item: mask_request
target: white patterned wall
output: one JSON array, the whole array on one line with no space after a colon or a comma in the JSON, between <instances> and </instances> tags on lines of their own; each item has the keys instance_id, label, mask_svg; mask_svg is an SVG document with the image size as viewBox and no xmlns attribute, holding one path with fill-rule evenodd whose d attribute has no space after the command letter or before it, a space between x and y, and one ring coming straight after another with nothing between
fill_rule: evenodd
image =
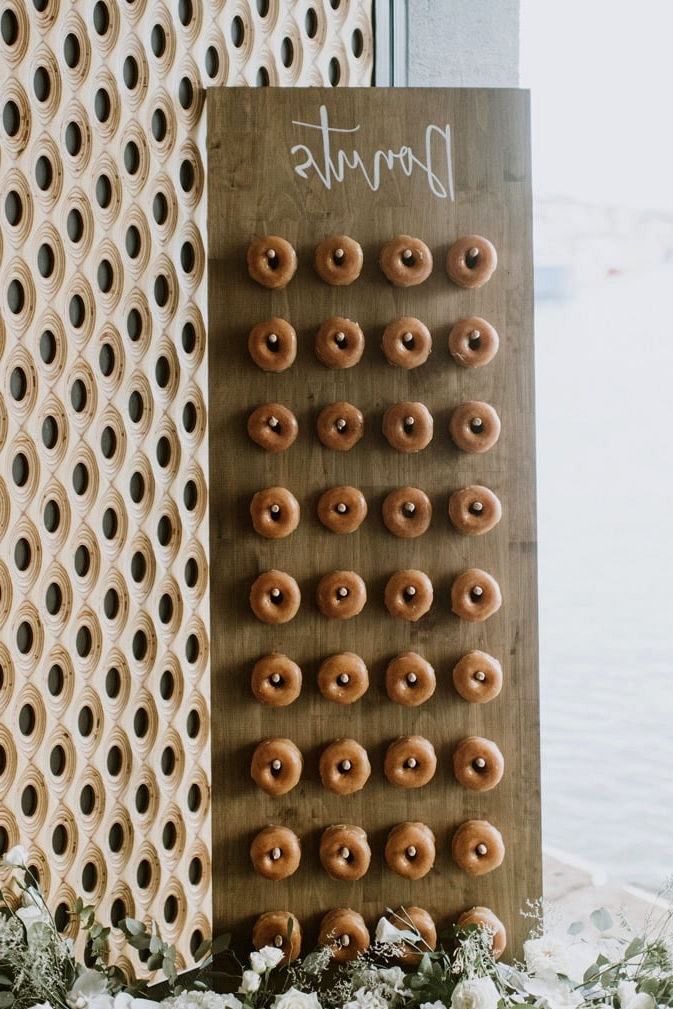
<instances>
[{"instance_id":1,"label":"white patterned wall","mask_svg":"<svg viewBox=\"0 0 673 1009\"><path fill-rule=\"evenodd\" d=\"M365 0L173 0L0 0L0 850L19 842L30 850L30 861L63 925L76 894L98 905L102 921L128 914L156 920L165 939L175 943L184 962L209 928L212 883L210 837L207 339L205 89L213 85L370 85L373 65L371 4Z\"/></svg>"}]
</instances>

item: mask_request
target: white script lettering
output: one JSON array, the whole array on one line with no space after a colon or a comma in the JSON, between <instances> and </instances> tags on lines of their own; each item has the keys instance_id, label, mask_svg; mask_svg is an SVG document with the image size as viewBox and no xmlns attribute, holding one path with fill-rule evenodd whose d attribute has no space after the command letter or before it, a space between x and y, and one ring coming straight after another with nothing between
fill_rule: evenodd
<instances>
[{"instance_id":1,"label":"white script lettering","mask_svg":"<svg viewBox=\"0 0 673 1009\"><path fill-rule=\"evenodd\" d=\"M361 128L359 124L350 128L340 128L329 125L329 115L326 106L321 105L319 123L308 123L292 120L293 126L319 131L321 136L320 153L315 153L309 144L296 144L291 149L291 155L299 155L305 159L293 166L295 173L306 180L312 168L329 191L334 183L343 183L347 170L360 172L370 189L375 192L379 190L383 170L394 171L398 166L406 177L411 177L415 169L419 169L426 177L431 191L437 198L455 200L454 189L450 124L442 127L430 123L425 130L425 148L424 157L419 157L410 146L402 145L398 151L379 149L373 153L370 166L366 165L364 159L354 147L349 153L340 147L333 149L338 135L356 134ZM440 177L440 166L445 175Z\"/></svg>"}]
</instances>

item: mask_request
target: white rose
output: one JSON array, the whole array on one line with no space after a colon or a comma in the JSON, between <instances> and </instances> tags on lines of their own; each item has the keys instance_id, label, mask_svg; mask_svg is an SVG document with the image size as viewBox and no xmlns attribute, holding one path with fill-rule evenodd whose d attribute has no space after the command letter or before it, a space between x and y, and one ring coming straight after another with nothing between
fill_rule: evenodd
<instances>
[{"instance_id":1,"label":"white rose","mask_svg":"<svg viewBox=\"0 0 673 1009\"><path fill-rule=\"evenodd\" d=\"M144 998L136 998L127 992L119 992L114 997L113 1005L115 1009L161 1009L161 1003Z\"/></svg>"},{"instance_id":2,"label":"white rose","mask_svg":"<svg viewBox=\"0 0 673 1009\"><path fill-rule=\"evenodd\" d=\"M405 974L401 967L395 966L388 968L382 968L377 971L378 980L391 988L393 992L398 993L404 991L404 982Z\"/></svg>"},{"instance_id":3,"label":"white rose","mask_svg":"<svg viewBox=\"0 0 673 1009\"><path fill-rule=\"evenodd\" d=\"M569 976L571 969L567 949L567 943L557 937L550 935L544 935L537 938L526 940L523 947L526 965L529 972L536 975L543 974L548 971Z\"/></svg>"},{"instance_id":4,"label":"white rose","mask_svg":"<svg viewBox=\"0 0 673 1009\"><path fill-rule=\"evenodd\" d=\"M282 949L271 946L266 946L261 949L250 954L250 964L253 970L261 974L277 965L284 958L284 953Z\"/></svg>"},{"instance_id":5,"label":"white rose","mask_svg":"<svg viewBox=\"0 0 673 1009\"><path fill-rule=\"evenodd\" d=\"M343 1009L387 1009L388 1004L381 994L364 987L360 987L354 994L354 998L350 1001L345 1003Z\"/></svg>"},{"instance_id":6,"label":"white rose","mask_svg":"<svg viewBox=\"0 0 673 1009\"><path fill-rule=\"evenodd\" d=\"M375 932L376 939L381 943L392 945L398 945L407 941L414 942L419 938L416 934L408 930L400 929L385 917L382 917L377 924Z\"/></svg>"},{"instance_id":7,"label":"white rose","mask_svg":"<svg viewBox=\"0 0 673 1009\"><path fill-rule=\"evenodd\" d=\"M2 860L5 865L15 868L22 868L26 866L29 856L26 848L21 845L15 845L2 856Z\"/></svg>"},{"instance_id":8,"label":"white rose","mask_svg":"<svg viewBox=\"0 0 673 1009\"><path fill-rule=\"evenodd\" d=\"M420 1009L448 1009L441 1001L438 1000L432 1003L423 1003L420 1005Z\"/></svg>"},{"instance_id":9,"label":"white rose","mask_svg":"<svg viewBox=\"0 0 673 1009\"><path fill-rule=\"evenodd\" d=\"M178 995L169 997L160 1003L160 1009L242 1009L243 1003L231 993L221 994L210 991L186 991ZM143 1000L138 1000L138 1005L133 1009L143 1009Z\"/></svg>"},{"instance_id":10,"label":"white rose","mask_svg":"<svg viewBox=\"0 0 673 1009\"><path fill-rule=\"evenodd\" d=\"M500 996L497 988L492 979L488 977L480 977L463 980L457 984L452 994L451 1001L451 1009L497 1009Z\"/></svg>"},{"instance_id":11,"label":"white rose","mask_svg":"<svg viewBox=\"0 0 673 1009\"><path fill-rule=\"evenodd\" d=\"M51 921L48 914L45 909L32 904L27 906L18 907L15 912L16 915L22 922L27 931L31 926L39 923L51 926Z\"/></svg>"},{"instance_id":12,"label":"white rose","mask_svg":"<svg viewBox=\"0 0 673 1009\"><path fill-rule=\"evenodd\" d=\"M107 981L105 976L102 972L89 968L84 968L76 979L67 997L68 1005L73 1009L114 1009L114 999L107 989Z\"/></svg>"},{"instance_id":13,"label":"white rose","mask_svg":"<svg viewBox=\"0 0 673 1009\"><path fill-rule=\"evenodd\" d=\"M245 970L242 976L241 983L238 989L238 992L244 994L250 994L255 992L259 989L261 981L260 974L253 970Z\"/></svg>"},{"instance_id":14,"label":"white rose","mask_svg":"<svg viewBox=\"0 0 673 1009\"><path fill-rule=\"evenodd\" d=\"M276 996L272 1005L272 1009L322 1009L316 993L314 992L306 993L291 986L287 991Z\"/></svg>"},{"instance_id":15,"label":"white rose","mask_svg":"<svg viewBox=\"0 0 673 1009\"><path fill-rule=\"evenodd\" d=\"M654 999L650 994L643 992L637 992L636 982L624 980L618 983L617 993L621 1009L654 1009L655 1005Z\"/></svg>"}]
</instances>

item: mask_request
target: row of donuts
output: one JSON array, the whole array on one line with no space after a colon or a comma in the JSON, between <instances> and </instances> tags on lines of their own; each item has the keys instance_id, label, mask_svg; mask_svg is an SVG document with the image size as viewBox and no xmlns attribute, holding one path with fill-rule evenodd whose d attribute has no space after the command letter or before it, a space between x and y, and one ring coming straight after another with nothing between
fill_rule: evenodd
<instances>
[{"instance_id":1,"label":"row of donuts","mask_svg":"<svg viewBox=\"0 0 673 1009\"><path fill-rule=\"evenodd\" d=\"M357 881L365 876L370 867L372 852L366 831L360 826L353 824L332 824L322 831L319 844L319 858L324 871L334 880ZM408 821L397 824L389 831L384 848L384 859L390 869L403 878L417 880L427 875L434 866L437 852L435 834L425 823ZM504 859L505 847L500 831L487 820L471 819L461 823L452 835L450 845L451 855L458 868L472 876L484 875L498 868ZM297 872L301 859L301 843L297 834L288 827L272 825L261 830L252 841L249 853L254 870L265 878L276 881L287 878Z\"/></svg>"},{"instance_id":2,"label":"row of donuts","mask_svg":"<svg viewBox=\"0 0 673 1009\"><path fill-rule=\"evenodd\" d=\"M405 288L421 284L431 275L434 263L431 249L421 239L408 235L397 235L384 244L380 251L378 262L383 274L394 286ZM296 273L298 266L298 255L290 242L278 235L264 235L251 240L246 253L246 262L250 277L263 287L276 290L286 287ZM497 254L494 245L487 239L478 234L459 237L450 247L445 260L446 273L450 280L459 287L469 289L481 287L491 278L497 266ZM326 283L333 286L349 286L360 276L364 261L363 249L357 241L346 235L336 235L326 239L317 246L314 256L314 268L319 277Z\"/></svg>"},{"instance_id":3,"label":"row of donuts","mask_svg":"<svg viewBox=\"0 0 673 1009\"><path fill-rule=\"evenodd\" d=\"M254 493L249 508L253 530L266 539L281 539L293 533L299 524L301 515L300 503L288 489L281 487L269 487ZM502 506L496 494L488 488L480 485L472 485L454 491L449 497L447 514L454 527L463 535L480 535L492 530L502 517ZM382 502L381 513L384 525L394 535L400 538L415 538L425 533L430 526L433 510L429 497L419 488L404 486L391 491ZM329 488L320 496L316 508L317 517L328 530L337 534L348 534L358 529L368 514L368 506L364 494L355 486L342 485Z\"/></svg>"},{"instance_id":4,"label":"row of donuts","mask_svg":"<svg viewBox=\"0 0 673 1009\"><path fill-rule=\"evenodd\" d=\"M274 796L285 795L298 785L304 769L303 754L290 738L278 737L263 740L255 747L250 766L250 774L256 785L267 794ZM421 735L404 735L388 744L383 761L383 773L390 784L404 789L421 788L434 779L438 765L437 753L431 741ZM363 789L371 777L372 769L367 750L354 738L341 738L333 741L322 751L319 761L319 774L323 789L339 795L351 795ZM479 793L492 790L501 782L505 767L503 756L495 741L472 734L459 741L452 749L451 762L456 781L464 788Z\"/></svg>"},{"instance_id":5,"label":"row of donuts","mask_svg":"<svg viewBox=\"0 0 673 1009\"><path fill-rule=\"evenodd\" d=\"M262 572L254 581L250 590L249 601L253 614L261 621L268 624L284 624L295 618L301 603L301 592L297 582L288 572L272 569ZM483 622L498 611L502 603L500 588L494 577L487 572L477 568L470 568L462 571L453 579L450 590L451 611L458 617L470 622ZM384 589L384 604L391 616L413 622L427 614L434 602L434 590L432 582L425 572L414 569L402 569L390 576ZM337 620L351 619L361 613L367 601L367 590L363 578L354 571L337 570L327 573L319 579L315 595L317 606L322 615Z\"/></svg>"},{"instance_id":6,"label":"row of donuts","mask_svg":"<svg viewBox=\"0 0 673 1009\"><path fill-rule=\"evenodd\" d=\"M437 944L437 930L432 916L423 908L412 906L388 910L386 918L391 927L388 942L394 942L395 960L408 965L419 962L424 950L435 951ZM339 962L351 961L361 955L372 943L369 930L362 916L351 908L332 908L321 920L318 939L318 946L330 948L332 958ZM282 963L294 960L301 954L302 932L298 919L289 911L266 911L256 919L252 934L253 945L258 951L268 945L283 951ZM481 927L489 937L494 958L498 960L506 947L507 937L504 925L491 909L483 906L475 906L462 913L456 921L456 928L461 931L473 926ZM399 938L394 930L412 930L420 935L420 940L415 948ZM377 927L377 935L385 936L385 932Z\"/></svg>"},{"instance_id":7,"label":"row of donuts","mask_svg":"<svg viewBox=\"0 0 673 1009\"><path fill-rule=\"evenodd\" d=\"M486 452L496 444L500 435L501 423L498 413L490 403L470 400L459 405L451 411L448 428L451 439L459 449L469 454L480 454ZM391 447L402 453L416 453L426 448L434 437L434 421L430 410L421 402L402 401L391 404L385 411L382 418L382 432ZM274 453L286 450L295 442L299 432L299 425L296 415L289 407L277 402L268 402L256 407L248 417L247 426L248 435L255 443L266 451ZM364 416L359 407L344 401L327 404L316 417L316 434L325 447L338 451L349 451L364 435Z\"/></svg>"},{"instance_id":8,"label":"row of donuts","mask_svg":"<svg viewBox=\"0 0 673 1009\"><path fill-rule=\"evenodd\" d=\"M253 695L261 703L269 707L285 707L296 701L302 691L303 675L300 666L285 654L273 651L257 660L251 671L250 684ZM416 707L426 702L434 694L437 683L435 671L431 663L417 652L408 651L399 654L387 663L385 674L385 689L390 700L404 707ZM368 691L370 681L368 667L360 656L352 652L343 652L324 658L317 669L316 682L321 695L327 700L344 705L355 703ZM472 650L461 657L452 669L452 682L457 694L470 703L488 703L501 693L503 679L502 666L496 658L480 650Z\"/></svg>"},{"instance_id":9,"label":"row of donuts","mask_svg":"<svg viewBox=\"0 0 673 1009\"><path fill-rule=\"evenodd\" d=\"M255 364L265 372L281 373L291 367L296 358L298 344L296 330L288 321L279 317L273 317L256 324L249 332L248 351ZM317 331L314 345L315 355L320 362L330 369L348 369L360 362L365 349L365 335L358 323L341 316L333 316L325 321ZM427 361L433 347L432 333L420 319L405 315L387 325L381 339L381 350L391 365L408 370L418 367ZM494 326L481 317L472 316L458 320L451 328L448 338L448 349L456 364L466 368L477 368L490 362L498 351L499 337Z\"/></svg>"}]
</instances>

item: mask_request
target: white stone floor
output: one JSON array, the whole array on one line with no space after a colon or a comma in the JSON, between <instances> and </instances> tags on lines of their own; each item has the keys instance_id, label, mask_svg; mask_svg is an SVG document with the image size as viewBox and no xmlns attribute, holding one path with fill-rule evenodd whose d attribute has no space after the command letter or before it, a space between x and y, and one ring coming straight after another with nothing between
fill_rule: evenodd
<instances>
[{"instance_id":1,"label":"white stone floor","mask_svg":"<svg viewBox=\"0 0 673 1009\"><path fill-rule=\"evenodd\" d=\"M634 928L640 929L649 917L656 916L667 906L667 902L648 892L610 879L599 867L583 863L553 849L546 849L543 853L543 890L545 898L552 901L562 918L568 925L577 920L587 919L593 910L605 907L615 916L621 912Z\"/></svg>"}]
</instances>

